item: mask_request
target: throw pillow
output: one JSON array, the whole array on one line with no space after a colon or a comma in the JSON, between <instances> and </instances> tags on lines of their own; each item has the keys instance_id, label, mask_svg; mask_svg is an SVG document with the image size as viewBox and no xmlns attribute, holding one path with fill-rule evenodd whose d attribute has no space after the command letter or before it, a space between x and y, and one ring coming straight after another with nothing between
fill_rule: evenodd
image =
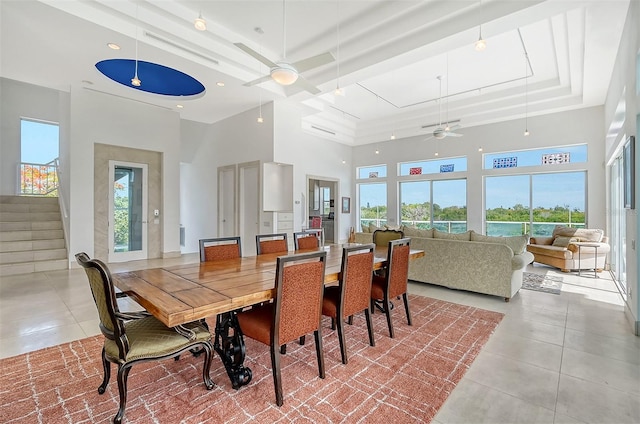
<instances>
[{"instance_id":1,"label":"throw pillow","mask_svg":"<svg viewBox=\"0 0 640 424\"><path fill-rule=\"evenodd\" d=\"M371 222L370 224L369 222L369 232L372 233L377 230L382 229L383 228L378 227Z\"/></svg>"},{"instance_id":2,"label":"throw pillow","mask_svg":"<svg viewBox=\"0 0 640 424\"><path fill-rule=\"evenodd\" d=\"M560 236L556 236L552 244L553 246L562 247L566 247L572 242L576 242L579 240L578 239L574 237Z\"/></svg>"},{"instance_id":3,"label":"throw pillow","mask_svg":"<svg viewBox=\"0 0 640 424\"><path fill-rule=\"evenodd\" d=\"M432 238L433 238L433 229L424 229L416 227L410 226L405 226L403 231L405 236L408 237Z\"/></svg>"},{"instance_id":4,"label":"throw pillow","mask_svg":"<svg viewBox=\"0 0 640 424\"><path fill-rule=\"evenodd\" d=\"M470 241L470 237L471 231L467 231L463 233L449 233L440 231L436 229L434 229L434 238L444 239L457 240L466 241Z\"/></svg>"},{"instance_id":5,"label":"throw pillow","mask_svg":"<svg viewBox=\"0 0 640 424\"><path fill-rule=\"evenodd\" d=\"M367 233L371 232L369 230L369 226L367 225L362 225L361 228L361 232L363 233Z\"/></svg>"},{"instance_id":6,"label":"throw pillow","mask_svg":"<svg viewBox=\"0 0 640 424\"><path fill-rule=\"evenodd\" d=\"M497 237L491 236L487 236L471 231L471 236L470 240L475 241L493 243L499 243L507 245L512 250L514 254L522 254L524 251L529 240L529 235L515 236L504 237L502 236Z\"/></svg>"}]
</instances>

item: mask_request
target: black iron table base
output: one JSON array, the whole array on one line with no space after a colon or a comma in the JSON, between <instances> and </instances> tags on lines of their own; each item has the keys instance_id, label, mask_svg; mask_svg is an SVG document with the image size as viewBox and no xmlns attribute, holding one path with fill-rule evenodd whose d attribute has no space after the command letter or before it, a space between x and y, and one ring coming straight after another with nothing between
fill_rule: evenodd
<instances>
[{"instance_id":1,"label":"black iron table base","mask_svg":"<svg viewBox=\"0 0 640 424\"><path fill-rule=\"evenodd\" d=\"M217 315L216 321L214 348L221 358L234 389L238 389L242 386L248 384L252 378L252 374L251 370L243 365L245 357L245 346L242 333L237 318L236 313L233 311Z\"/></svg>"}]
</instances>

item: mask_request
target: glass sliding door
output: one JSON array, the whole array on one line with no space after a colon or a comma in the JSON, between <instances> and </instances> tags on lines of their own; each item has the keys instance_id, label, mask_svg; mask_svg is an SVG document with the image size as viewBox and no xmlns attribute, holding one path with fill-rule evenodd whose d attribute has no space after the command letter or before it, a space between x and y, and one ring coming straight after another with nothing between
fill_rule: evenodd
<instances>
[{"instance_id":1,"label":"glass sliding door","mask_svg":"<svg viewBox=\"0 0 640 424\"><path fill-rule=\"evenodd\" d=\"M568 172L566 173L540 174L532 174L532 230L530 234L534 236L551 236L556 225L578 228L585 228L586 172Z\"/></svg>"},{"instance_id":2,"label":"glass sliding door","mask_svg":"<svg viewBox=\"0 0 640 424\"><path fill-rule=\"evenodd\" d=\"M120 262L147 258L147 165L121 162L109 161L110 184L109 199L109 262Z\"/></svg>"},{"instance_id":3,"label":"glass sliding door","mask_svg":"<svg viewBox=\"0 0 640 424\"><path fill-rule=\"evenodd\" d=\"M507 236L520 235L528 233L528 225L530 221L530 177L526 175L514 175L510 176L485 177L485 203L486 207L485 214L486 235L493 236Z\"/></svg>"},{"instance_id":4,"label":"glass sliding door","mask_svg":"<svg viewBox=\"0 0 640 424\"><path fill-rule=\"evenodd\" d=\"M467 230L466 184L466 179L460 179L456 180L439 180L433 181L432 189L433 197L432 201L433 205L433 227L441 231L452 233L461 233Z\"/></svg>"},{"instance_id":5,"label":"glass sliding door","mask_svg":"<svg viewBox=\"0 0 640 424\"><path fill-rule=\"evenodd\" d=\"M431 217L431 181L414 181L410 182L400 182L400 208L401 224L414 226L420 228L427 229L432 228Z\"/></svg>"}]
</instances>

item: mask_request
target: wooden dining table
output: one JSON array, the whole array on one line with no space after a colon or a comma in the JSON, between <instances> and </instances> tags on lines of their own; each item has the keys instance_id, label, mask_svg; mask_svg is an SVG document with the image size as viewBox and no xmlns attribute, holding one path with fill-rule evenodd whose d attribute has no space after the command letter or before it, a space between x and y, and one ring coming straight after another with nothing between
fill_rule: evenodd
<instances>
[{"instance_id":1,"label":"wooden dining table","mask_svg":"<svg viewBox=\"0 0 640 424\"><path fill-rule=\"evenodd\" d=\"M243 365L245 353L243 337L234 311L271 300L274 294L277 257L284 253L275 253L240 258L180 265L116 273L112 275L115 286L138 303L167 326L180 328L183 324L216 316L216 323L214 347L221 357L234 388L247 384L251 379L251 371ZM317 248L326 251L325 285L336 284L339 278L343 247L350 244L332 244ZM373 270L384 268L387 260L387 247L376 247ZM424 251L411 249L410 259L424 256ZM316 249L306 249L288 254L314 251Z\"/></svg>"}]
</instances>

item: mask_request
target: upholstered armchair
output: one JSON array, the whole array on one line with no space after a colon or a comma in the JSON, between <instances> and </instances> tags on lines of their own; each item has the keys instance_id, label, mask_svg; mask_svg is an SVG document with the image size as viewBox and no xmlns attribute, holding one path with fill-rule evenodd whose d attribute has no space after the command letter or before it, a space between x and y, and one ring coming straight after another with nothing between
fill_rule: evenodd
<instances>
[{"instance_id":1,"label":"upholstered armchair","mask_svg":"<svg viewBox=\"0 0 640 424\"><path fill-rule=\"evenodd\" d=\"M173 328L168 327L151 315L144 313L121 313L117 305L115 291L111 275L106 265L97 259L91 260L84 252L75 255L77 261L85 270L99 315L101 331L105 338L102 353L102 359L104 374L103 381L98 390L98 394L104 394L110 379L110 363L117 364L117 380L120 404L113 423L120 424L124 416L127 399L127 382L130 370L136 364L149 361L177 357L184 352L201 349L204 353L203 378L206 389L211 390L214 384L210 377L210 369L212 357L211 335L207 327L199 322Z\"/></svg>"},{"instance_id":2,"label":"upholstered armchair","mask_svg":"<svg viewBox=\"0 0 640 424\"><path fill-rule=\"evenodd\" d=\"M606 257L610 250L610 247L602 229L584 229L556 226L551 237L531 237L526 250L534 255L534 262L549 265L560 269L564 272L583 269L594 269L600 273L605 267Z\"/></svg>"}]
</instances>

